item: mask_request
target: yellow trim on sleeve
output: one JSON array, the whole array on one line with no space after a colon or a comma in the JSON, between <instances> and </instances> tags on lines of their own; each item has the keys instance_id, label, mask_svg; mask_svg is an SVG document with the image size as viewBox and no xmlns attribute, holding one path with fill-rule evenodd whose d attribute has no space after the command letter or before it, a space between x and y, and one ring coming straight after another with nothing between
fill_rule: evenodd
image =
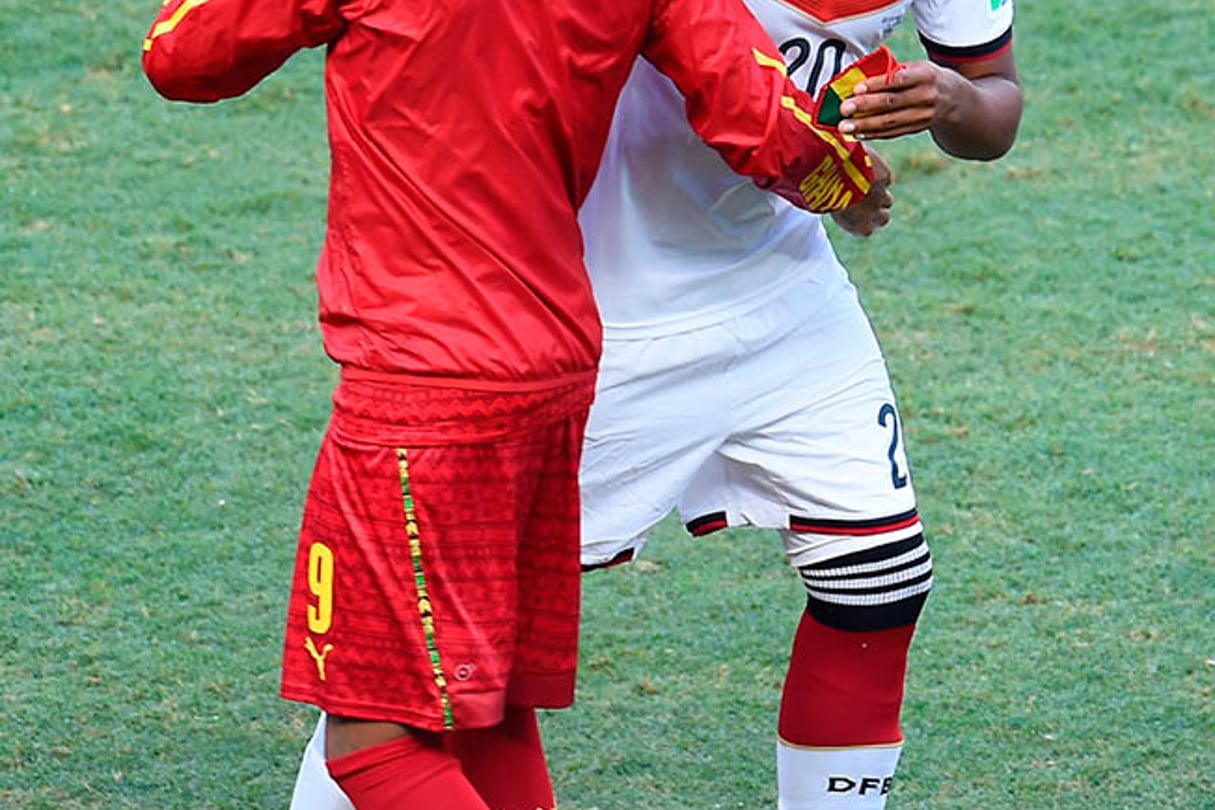
<instances>
[{"instance_id":1,"label":"yellow trim on sleeve","mask_svg":"<svg viewBox=\"0 0 1215 810\"><path fill-rule=\"evenodd\" d=\"M783 75L787 75L787 67L784 61L770 56L764 53L757 48L753 48L753 55L757 63L764 67L777 70Z\"/></svg>"},{"instance_id":2,"label":"yellow trim on sleeve","mask_svg":"<svg viewBox=\"0 0 1215 810\"><path fill-rule=\"evenodd\" d=\"M868 192L870 185L869 181L850 159L849 151L841 142L827 131L814 125L813 116L808 112L798 106L796 100L789 96L782 96L781 103L784 108L792 111L796 119L805 125L821 139L830 145L841 159L845 170L856 186L863 192Z\"/></svg>"},{"instance_id":3,"label":"yellow trim on sleeve","mask_svg":"<svg viewBox=\"0 0 1215 810\"><path fill-rule=\"evenodd\" d=\"M173 31L185 16L200 6L204 5L209 0L185 0L168 18L156 24L143 44L143 51L151 50L154 40ZM168 5L167 1L164 5Z\"/></svg>"},{"instance_id":4,"label":"yellow trim on sleeve","mask_svg":"<svg viewBox=\"0 0 1215 810\"><path fill-rule=\"evenodd\" d=\"M841 159L846 172L855 185L864 193L868 192L870 185L864 175L850 160L849 150L836 138L830 133L815 125L812 114L799 107L795 99L790 96L781 96L781 106L793 112L796 119L805 125L821 139L830 145ZM787 66L783 60L768 55L753 47L753 56L758 64L767 68L774 69L787 76Z\"/></svg>"}]
</instances>

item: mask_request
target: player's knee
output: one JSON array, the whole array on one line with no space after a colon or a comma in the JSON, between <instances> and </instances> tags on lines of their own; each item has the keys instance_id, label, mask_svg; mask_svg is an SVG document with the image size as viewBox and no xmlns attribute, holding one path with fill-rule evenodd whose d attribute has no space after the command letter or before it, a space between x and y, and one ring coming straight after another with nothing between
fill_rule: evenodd
<instances>
[{"instance_id":1,"label":"player's knee","mask_svg":"<svg viewBox=\"0 0 1215 810\"><path fill-rule=\"evenodd\" d=\"M932 585L932 556L921 533L912 537L810 564L798 568L808 593L807 610L813 618L825 626L847 631L874 631L913 624L917 621Z\"/></svg>"}]
</instances>

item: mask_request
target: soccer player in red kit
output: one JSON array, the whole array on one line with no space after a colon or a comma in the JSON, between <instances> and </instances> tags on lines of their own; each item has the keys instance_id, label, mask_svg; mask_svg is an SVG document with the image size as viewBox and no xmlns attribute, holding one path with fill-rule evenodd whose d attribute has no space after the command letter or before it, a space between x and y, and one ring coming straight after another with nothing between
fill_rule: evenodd
<instances>
[{"instance_id":1,"label":"soccer player in red kit","mask_svg":"<svg viewBox=\"0 0 1215 810\"><path fill-rule=\"evenodd\" d=\"M168 98L207 103L245 93L299 49L326 45L326 94L332 162L327 233L316 273L325 351L342 366L331 421L320 451L304 511L286 630L281 695L324 708L329 717L326 751L330 771L358 808L538 810L555 806L533 709L566 706L573 700L579 603L578 461L600 350L600 324L585 269L576 212L595 175L618 93L639 54L670 78L684 95L689 123L736 170L805 209L839 210L867 194L874 172L859 142L812 122L809 98L786 79L778 51L737 0L615 0L599 3L507 3L502 0L168 0L144 42L144 70L157 90Z\"/></svg>"}]
</instances>

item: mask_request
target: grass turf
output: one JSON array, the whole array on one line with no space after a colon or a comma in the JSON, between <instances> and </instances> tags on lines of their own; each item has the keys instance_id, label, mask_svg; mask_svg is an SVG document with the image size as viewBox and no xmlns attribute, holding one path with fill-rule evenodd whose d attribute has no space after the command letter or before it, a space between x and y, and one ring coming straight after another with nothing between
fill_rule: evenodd
<instances>
[{"instance_id":1,"label":"grass turf","mask_svg":"<svg viewBox=\"0 0 1215 810\"><path fill-rule=\"evenodd\" d=\"M948 162L922 137L888 147L899 177L894 224L871 240L838 240L890 358L939 578L913 652L905 720L908 744L891 810L1215 808L1215 464L1215 156L1206 145L1215 126L1215 67L1204 55L1215 32L1215 10L1198 0L1147 9L1124 0L1081 7L1053 0L1019 8L1016 44L1029 106L1017 148L991 166ZM121 0L99 7L53 0L32 6L0 0L0 358L0 806L19 808L284 807L312 714L275 698L283 604L299 509L334 378L314 328L312 268L323 225L326 161L318 53L303 54L246 98L204 109L159 101L138 73L138 49L154 5ZM543 718L557 785L566 810L773 807L772 731L786 651L803 595L768 533L732 532L693 542L666 523L641 564L588 577L580 703ZM911 59L918 48L904 31L895 51Z\"/></svg>"}]
</instances>

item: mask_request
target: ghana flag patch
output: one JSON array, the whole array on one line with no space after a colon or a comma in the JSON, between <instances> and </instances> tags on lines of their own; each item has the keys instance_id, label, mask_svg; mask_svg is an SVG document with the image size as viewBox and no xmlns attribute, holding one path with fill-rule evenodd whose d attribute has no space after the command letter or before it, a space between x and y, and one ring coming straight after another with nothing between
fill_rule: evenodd
<instances>
[{"instance_id":1,"label":"ghana flag patch","mask_svg":"<svg viewBox=\"0 0 1215 810\"><path fill-rule=\"evenodd\" d=\"M888 47L883 45L846 68L834 77L821 89L815 102L814 117L816 123L828 127L837 127L843 118L840 112L840 104L852 95L856 86L867 79L883 76L889 79L900 65Z\"/></svg>"}]
</instances>

